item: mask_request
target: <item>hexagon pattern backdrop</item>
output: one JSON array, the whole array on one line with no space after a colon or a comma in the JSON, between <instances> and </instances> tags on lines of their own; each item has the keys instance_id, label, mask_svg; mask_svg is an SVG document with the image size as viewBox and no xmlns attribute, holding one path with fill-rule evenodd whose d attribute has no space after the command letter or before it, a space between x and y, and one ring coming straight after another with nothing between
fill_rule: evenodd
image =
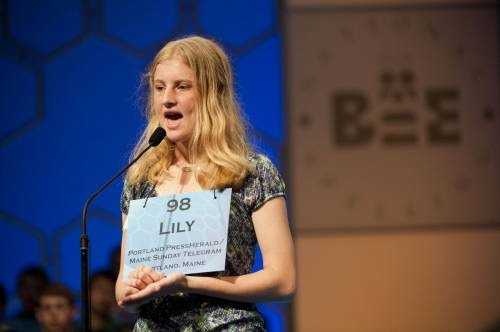
<instances>
[{"instance_id":1,"label":"hexagon pattern backdrop","mask_svg":"<svg viewBox=\"0 0 500 332\"><path fill-rule=\"evenodd\" d=\"M266 0L242 1L203 0L127 1L68 1L2 0L0 4L0 96L1 119L0 136L1 171L0 228L3 272L0 281L13 296L17 274L27 265L40 264L46 267L52 279L61 281L78 292L80 287L80 264L79 243L82 207L87 197L124 165L144 125L139 87L141 74L156 52L167 40L190 34L199 34L219 40L228 52L233 63L237 92L243 109L252 127L252 136L256 146L279 165L284 137L282 107L281 38L278 2ZM89 211L88 232L91 241L90 264L91 271L108 266L112 250L119 245L121 230L119 199L122 183L118 181L92 203ZM284 330L283 305L267 304L261 306L271 331Z\"/></svg>"}]
</instances>

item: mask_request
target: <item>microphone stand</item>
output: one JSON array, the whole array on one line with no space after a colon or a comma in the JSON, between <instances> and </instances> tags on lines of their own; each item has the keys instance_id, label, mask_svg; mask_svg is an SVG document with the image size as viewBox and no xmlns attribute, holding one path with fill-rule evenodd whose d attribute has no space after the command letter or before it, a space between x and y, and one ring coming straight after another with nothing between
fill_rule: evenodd
<instances>
[{"instance_id":1,"label":"microphone stand","mask_svg":"<svg viewBox=\"0 0 500 332\"><path fill-rule=\"evenodd\" d=\"M82 297L82 306L81 310L82 324L82 328L83 332L90 332L90 304L91 302L89 286L89 272L88 268L89 256L89 245L90 245L86 230L87 218L87 213L88 207L92 201L114 181L136 162L143 154L157 144L151 144L150 140L150 144L135 158L100 188L88 198L84 205L82 219L82 231L80 241L81 265L81 273L82 289L81 293Z\"/></svg>"}]
</instances>

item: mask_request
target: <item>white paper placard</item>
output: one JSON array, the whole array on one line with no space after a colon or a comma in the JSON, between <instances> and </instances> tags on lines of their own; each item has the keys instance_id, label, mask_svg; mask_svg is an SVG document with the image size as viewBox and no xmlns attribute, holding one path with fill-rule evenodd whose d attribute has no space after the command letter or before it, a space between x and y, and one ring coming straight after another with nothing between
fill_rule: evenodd
<instances>
[{"instance_id":1,"label":"white paper placard","mask_svg":"<svg viewBox=\"0 0 500 332\"><path fill-rule=\"evenodd\" d=\"M220 271L225 270L229 214L232 189L225 189L221 191L211 190L178 194L130 201L128 218L126 248L124 260L124 278L127 279L129 272L140 266L148 266L167 274L177 271L187 274Z\"/></svg>"}]
</instances>

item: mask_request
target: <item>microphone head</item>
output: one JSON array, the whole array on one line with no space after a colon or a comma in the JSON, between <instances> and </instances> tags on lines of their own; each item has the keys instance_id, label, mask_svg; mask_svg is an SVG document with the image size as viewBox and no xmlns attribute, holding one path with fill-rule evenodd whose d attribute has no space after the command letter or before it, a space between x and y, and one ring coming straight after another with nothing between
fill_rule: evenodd
<instances>
[{"instance_id":1,"label":"microphone head","mask_svg":"<svg viewBox=\"0 0 500 332\"><path fill-rule=\"evenodd\" d=\"M149 145L154 147L160 144L163 139L165 138L166 134L165 128L159 127L155 129L155 130L152 134L149 139Z\"/></svg>"}]
</instances>

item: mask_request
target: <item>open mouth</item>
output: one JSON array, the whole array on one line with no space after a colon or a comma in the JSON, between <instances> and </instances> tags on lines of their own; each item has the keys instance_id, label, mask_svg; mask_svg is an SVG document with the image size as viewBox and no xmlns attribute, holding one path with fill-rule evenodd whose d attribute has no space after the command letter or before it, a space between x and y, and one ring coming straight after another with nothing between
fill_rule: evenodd
<instances>
[{"instance_id":1,"label":"open mouth","mask_svg":"<svg viewBox=\"0 0 500 332\"><path fill-rule=\"evenodd\" d=\"M164 112L164 116L166 119L173 120L177 120L182 118L183 117L182 113L173 111L168 111L170 112Z\"/></svg>"}]
</instances>

